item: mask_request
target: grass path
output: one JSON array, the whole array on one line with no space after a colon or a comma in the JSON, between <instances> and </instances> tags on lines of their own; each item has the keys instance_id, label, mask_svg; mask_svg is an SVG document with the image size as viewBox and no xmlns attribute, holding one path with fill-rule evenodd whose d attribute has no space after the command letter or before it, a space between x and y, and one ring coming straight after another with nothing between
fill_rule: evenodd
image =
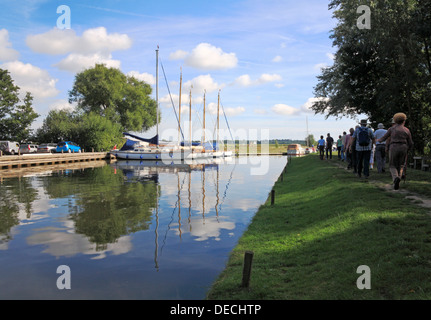
<instances>
[{"instance_id":1,"label":"grass path","mask_svg":"<svg viewBox=\"0 0 431 320\"><path fill-rule=\"evenodd\" d=\"M390 189L390 175L372 172L369 181L359 180L337 160L321 161L315 154L301 158L295 158L286 168L283 178L278 180L274 186L276 196L274 206L269 200L261 206L248 228L231 254L226 267L208 293L207 299L307 299L347 299L351 300L372 299L431 299L431 224L430 209L423 206L431 192L430 173L409 171L407 183L397 192ZM244 290L241 286L244 251L254 251L254 257L250 287ZM357 272L358 266L367 265L371 271L371 289L358 290L357 281L362 274Z\"/></svg>"}]
</instances>

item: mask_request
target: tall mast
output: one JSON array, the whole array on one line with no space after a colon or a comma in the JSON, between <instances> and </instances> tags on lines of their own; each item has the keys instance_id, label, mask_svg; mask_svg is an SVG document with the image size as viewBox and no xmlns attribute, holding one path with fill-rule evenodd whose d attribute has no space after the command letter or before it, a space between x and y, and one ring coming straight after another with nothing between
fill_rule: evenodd
<instances>
[{"instance_id":1,"label":"tall mast","mask_svg":"<svg viewBox=\"0 0 431 320\"><path fill-rule=\"evenodd\" d=\"M178 133L178 142L180 145L181 137L180 139L181 129L181 104L182 86L182 68L180 68L181 72L180 73L180 81L179 98L179 116Z\"/></svg>"},{"instance_id":2,"label":"tall mast","mask_svg":"<svg viewBox=\"0 0 431 320\"><path fill-rule=\"evenodd\" d=\"M204 145L205 141L205 121L206 123L205 117L205 113L206 113L205 109L206 97L205 99L206 91L204 91L204 97L203 112L203 138L202 142Z\"/></svg>"},{"instance_id":3,"label":"tall mast","mask_svg":"<svg viewBox=\"0 0 431 320\"><path fill-rule=\"evenodd\" d=\"M219 143L219 128L220 130L219 124L220 104L220 89L218 95L218 99L217 116L217 146Z\"/></svg>"},{"instance_id":4,"label":"tall mast","mask_svg":"<svg viewBox=\"0 0 431 320\"><path fill-rule=\"evenodd\" d=\"M156 53L156 94L157 112L157 116L156 131L157 137L159 133L159 108L158 91L158 62L159 46L157 46Z\"/></svg>"},{"instance_id":5,"label":"tall mast","mask_svg":"<svg viewBox=\"0 0 431 320\"><path fill-rule=\"evenodd\" d=\"M192 129L191 116L192 100L192 86L190 89L190 96L189 101L190 99L189 106L189 137L190 147L192 147Z\"/></svg>"}]
</instances>

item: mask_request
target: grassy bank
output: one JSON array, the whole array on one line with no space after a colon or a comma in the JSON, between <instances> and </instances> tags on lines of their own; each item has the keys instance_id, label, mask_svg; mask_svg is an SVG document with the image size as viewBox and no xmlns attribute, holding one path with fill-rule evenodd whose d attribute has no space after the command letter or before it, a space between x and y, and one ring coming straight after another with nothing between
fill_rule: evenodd
<instances>
[{"instance_id":1,"label":"grassy bank","mask_svg":"<svg viewBox=\"0 0 431 320\"><path fill-rule=\"evenodd\" d=\"M321 161L314 154L303 158L296 158L288 165L283 181L279 180L274 186L276 202L272 207L269 200L261 206L250 225L231 254L226 268L215 282L208 294L207 299L381 299L431 299L431 217L428 209L418 206L416 202L405 199L405 194L395 191L385 191L372 182L360 180L344 168L334 165L337 160ZM429 173L409 171L407 184L401 187L431 190ZM241 289L244 252L249 250L254 252L250 289ZM362 274L357 273L357 267L367 265L371 271L371 290L358 290L357 281ZM390 183L389 173L378 176L374 171L369 180L376 178L382 182ZM414 181L415 173L419 176Z\"/></svg>"}]
</instances>

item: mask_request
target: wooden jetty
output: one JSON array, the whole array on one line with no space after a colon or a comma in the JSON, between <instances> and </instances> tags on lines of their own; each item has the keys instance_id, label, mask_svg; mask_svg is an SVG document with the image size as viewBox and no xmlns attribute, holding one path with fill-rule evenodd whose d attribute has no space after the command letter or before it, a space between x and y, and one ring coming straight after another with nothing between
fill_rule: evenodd
<instances>
[{"instance_id":1,"label":"wooden jetty","mask_svg":"<svg viewBox=\"0 0 431 320\"><path fill-rule=\"evenodd\" d=\"M115 158L107 152L87 152L82 153L55 153L27 154L15 156L7 155L0 156L0 170L8 170L19 169L25 167L30 167L63 164L81 162L95 161L100 160L114 160Z\"/></svg>"}]
</instances>

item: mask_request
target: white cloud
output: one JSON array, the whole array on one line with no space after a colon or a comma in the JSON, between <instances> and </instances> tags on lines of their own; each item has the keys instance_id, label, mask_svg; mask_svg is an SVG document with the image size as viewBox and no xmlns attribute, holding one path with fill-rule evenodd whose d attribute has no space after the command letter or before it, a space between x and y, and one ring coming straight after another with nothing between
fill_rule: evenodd
<instances>
[{"instance_id":1,"label":"white cloud","mask_svg":"<svg viewBox=\"0 0 431 320\"><path fill-rule=\"evenodd\" d=\"M321 70L326 68L329 66L325 63L320 63L315 65L314 64L314 69L318 71L322 71Z\"/></svg>"},{"instance_id":2,"label":"white cloud","mask_svg":"<svg viewBox=\"0 0 431 320\"><path fill-rule=\"evenodd\" d=\"M177 50L169 55L169 59L172 60L179 60L187 58L188 52L181 50Z\"/></svg>"},{"instance_id":3,"label":"white cloud","mask_svg":"<svg viewBox=\"0 0 431 320\"><path fill-rule=\"evenodd\" d=\"M170 59L184 59L186 65L192 67L203 70L218 70L229 69L233 68L237 66L238 60L235 53L226 53L220 48L218 48L208 43L201 43L193 49L191 53L180 50L170 54Z\"/></svg>"},{"instance_id":4,"label":"white cloud","mask_svg":"<svg viewBox=\"0 0 431 320\"><path fill-rule=\"evenodd\" d=\"M252 80L250 76L247 74L236 78L233 84L236 85L243 87L248 87L252 86L259 85L271 82L279 81L283 80L281 76L277 74L262 74L258 79L254 80Z\"/></svg>"},{"instance_id":5,"label":"white cloud","mask_svg":"<svg viewBox=\"0 0 431 320\"><path fill-rule=\"evenodd\" d=\"M34 52L53 55L57 55L69 53L73 51L79 51L80 46L79 43L79 38L76 34L74 30L70 29L66 29L62 30L55 28L45 33L35 35L31 35L27 36L26 41L27 46Z\"/></svg>"},{"instance_id":6,"label":"white cloud","mask_svg":"<svg viewBox=\"0 0 431 320\"><path fill-rule=\"evenodd\" d=\"M9 35L8 30L4 29L0 29L0 61L10 61L18 59L19 55L19 52L13 49L12 45L9 41Z\"/></svg>"},{"instance_id":7,"label":"white cloud","mask_svg":"<svg viewBox=\"0 0 431 320\"><path fill-rule=\"evenodd\" d=\"M126 74L129 76L135 77L138 80L143 81L148 84L150 85L154 85L156 84L156 80L154 76L152 74L146 73L140 73L136 71L131 71Z\"/></svg>"},{"instance_id":8,"label":"white cloud","mask_svg":"<svg viewBox=\"0 0 431 320\"><path fill-rule=\"evenodd\" d=\"M314 103L320 101L329 101L329 98L325 98L321 97L319 98L309 98L304 105L301 106L301 110L304 112L309 113L314 113L314 112L311 108Z\"/></svg>"},{"instance_id":9,"label":"white cloud","mask_svg":"<svg viewBox=\"0 0 431 320\"><path fill-rule=\"evenodd\" d=\"M208 93L221 89L225 85L216 83L209 74L207 75L203 75L196 77L191 80L188 81L183 84L183 88L188 91L189 91L192 85L193 89L192 87L192 93L200 95L204 93L205 89Z\"/></svg>"},{"instance_id":10,"label":"white cloud","mask_svg":"<svg viewBox=\"0 0 431 320\"><path fill-rule=\"evenodd\" d=\"M272 59L272 62L277 62L277 63L282 61L284 59L280 56L278 55Z\"/></svg>"},{"instance_id":11,"label":"white cloud","mask_svg":"<svg viewBox=\"0 0 431 320\"><path fill-rule=\"evenodd\" d=\"M131 39L126 34L112 33L108 34L107 29L103 27L99 27L85 30L81 36L76 35L75 31L71 29L65 29L61 30L56 28L52 29L45 33L34 35L29 35L26 40L27 45L35 52L40 53L54 55L61 55L68 54L68 56L54 65L61 70L73 72L79 72L87 68L93 67L97 63L102 63L109 67L119 68L121 63L117 60L113 60L111 52L119 50L125 50L130 48L132 43Z\"/></svg>"},{"instance_id":12,"label":"white cloud","mask_svg":"<svg viewBox=\"0 0 431 320\"><path fill-rule=\"evenodd\" d=\"M45 33L27 36L26 43L34 52L53 55L72 53L85 54L102 53L106 54L118 50L125 50L130 48L132 43L130 38L125 34L114 33L108 34L106 28L102 27L89 29L83 32L82 36L77 36L74 30L70 29L61 29L54 28Z\"/></svg>"},{"instance_id":13,"label":"white cloud","mask_svg":"<svg viewBox=\"0 0 431 320\"><path fill-rule=\"evenodd\" d=\"M270 109L275 113L281 115L290 115L288 116L296 115L300 113L300 110L296 108L283 104L276 104Z\"/></svg>"},{"instance_id":14,"label":"white cloud","mask_svg":"<svg viewBox=\"0 0 431 320\"><path fill-rule=\"evenodd\" d=\"M225 111L226 116L231 117L237 116L245 112L247 110L243 107L235 107L237 108L230 107L226 107L228 108L224 108L224 113ZM209 104L208 105L208 109L209 113L213 115L217 115L218 106L219 105L215 103L211 103ZM222 114L222 109L220 106L220 114Z\"/></svg>"},{"instance_id":15,"label":"white cloud","mask_svg":"<svg viewBox=\"0 0 431 320\"><path fill-rule=\"evenodd\" d=\"M67 100L60 99L55 101L49 105L49 110L71 110L76 106L74 105L69 103Z\"/></svg>"},{"instance_id":16,"label":"white cloud","mask_svg":"<svg viewBox=\"0 0 431 320\"><path fill-rule=\"evenodd\" d=\"M61 70L69 71L75 73L83 71L84 69L94 67L95 63L104 64L108 67L120 68L121 62L118 60L113 60L111 54L107 55L96 53L91 55L87 55L72 53L58 63L54 65Z\"/></svg>"},{"instance_id":17,"label":"white cloud","mask_svg":"<svg viewBox=\"0 0 431 320\"><path fill-rule=\"evenodd\" d=\"M7 69L10 73L12 78L15 82L20 88L20 92L24 95L26 91L30 92L35 99L40 98L44 98L53 97L60 93L55 87L58 80L51 77L49 73L45 70L39 68L28 63L26 64L17 60L12 62L8 62L1 65L0 66L3 69Z\"/></svg>"}]
</instances>

